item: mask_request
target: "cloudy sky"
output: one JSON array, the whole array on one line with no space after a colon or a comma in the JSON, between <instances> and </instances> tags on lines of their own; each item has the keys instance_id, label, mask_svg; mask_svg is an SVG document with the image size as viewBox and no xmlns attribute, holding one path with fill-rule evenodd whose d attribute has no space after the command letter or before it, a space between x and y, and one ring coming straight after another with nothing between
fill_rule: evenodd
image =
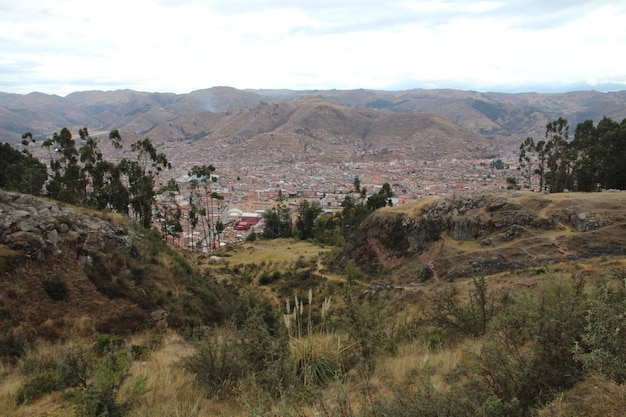
<instances>
[{"instance_id":1,"label":"cloudy sky","mask_svg":"<svg viewBox=\"0 0 626 417\"><path fill-rule=\"evenodd\" d=\"M395 90L418 88L453 88L482 91L566 91L591 88L603 91L626 89L626 2L613 0L554 0L488 1L442 0L423 1L399 0L7 0L0 0L0 92L27 93L36 91L63 96L73 91L131 89L143 91L184 93L214 86L230 86L238 88L341 89L361 88Z\"/></svg>"}]
</instances>

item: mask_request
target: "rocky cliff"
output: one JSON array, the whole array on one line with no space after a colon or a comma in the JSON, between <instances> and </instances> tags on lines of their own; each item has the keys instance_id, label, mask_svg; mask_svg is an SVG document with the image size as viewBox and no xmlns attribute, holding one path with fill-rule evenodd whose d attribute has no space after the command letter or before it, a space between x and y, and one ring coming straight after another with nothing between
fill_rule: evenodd
<instances>
[{"instance_id":1,"label":"rocky cliff","mask_svg":"<svg viewBox=\"0 0 626 417\"><path fill-rule=\"evenodd\" d=\"M158 233L143 229L122 216L73 208L35 197L0 191L0 357L16 353L28 342L41 339L59 340L77 337L88 337L101 333L125 334L157 326L167 326L187 328L222 319L223 312L221 303L232 299L233 295L190 266L188 254L176 251L166 245Z\"/></svg>"},{"instance_id":2,"label":"rocky cliff","mask_svg":"<svg viewBox=\"0 0 626 417\"><path fill-rule=\"evenodd\" d=\"M132 248L132 233L126 228L119 225L115 226L110 222L88 215L82 214L73 209L67 208L45 200L35 198L30 195L0 192L0 244L4 245L10 249L21 252L29 261L42 260L63 254L63 248L72 247L76 252L76 258L83 267L93 265L93 256L104 251L107 246L129 254Z\"/></svg>"},{"instance_id":3,"label":"rocky cliff","mask_svg":"<svg viewBox=\"0 0 626 417\"><path fill-rule=\"evenodd\" d=\"M562 261L597 256L626 255L626 193L580 194L576 193L544 195L524 192L503 192L499 193L459 195L444 198L412 203L404 206L379 210L362 224L349 244L342 261L351 259L364 270L372 274L383 274L400 284L435 279L491 274L509 270L547 265Z\"/></svg>"}]
</instances>

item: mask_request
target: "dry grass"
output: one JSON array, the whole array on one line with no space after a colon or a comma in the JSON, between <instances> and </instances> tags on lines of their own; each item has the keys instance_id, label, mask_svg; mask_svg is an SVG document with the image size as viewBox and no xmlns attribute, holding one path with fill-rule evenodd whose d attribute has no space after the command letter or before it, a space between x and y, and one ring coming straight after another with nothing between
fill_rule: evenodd
<instances>
[{"instance_id":1,"label":"dry grass","mask_svg":"<svg viewBox=\"0 0 626 417\"><path fill-rule=\"evenodd\" d=\"M226 258L231 265L241 264L245 265L254 263L269 262L294 263L300 258L310 259L330 251L331 247L322 248L316 245L303 241L298 241L291 239L277 239L275 240L258 240L254 242L247 242L235 247L234 252L227 252L228 257Z\"/></svg>"},{"instance_id":2,"label":"dry grass","mask_svg":"<svg viewBox=\"0 0 626 417\"><path fill-rule=\"evenodd\" d=\"M626 385L619 385L600 376L592 376L569 391L565 392L538 413L538 417L573 417L577 416L594 417L619 417L623 416L626 409Z\"/></svg>"},{"instance_id":3,"label":"dry grass","mask_svg":"<svg viewBox=\"0 0 626 417\"><path fill-rule=\"evenodd\" d=\"M395 355L383 359L378 364L374 378L379 381L381 391L385 392L385 387L399 384L410 383L416 378L422 378L427 376L435 389L442 391L448 390L448 385L444 380L444 375L462 362L467 350L476 351L482 343L478 340L469 340L464 344L459 346L434 348L430 347L423 341L417 341L400 347Z\"/></svg>"},{"instance_id":4,"label":"dry grass","mask_svg":"<svg viewBox=\"0 0 626 417\"><path fill-rule=\"evenodd\" d=\"M192 347L177 335L170 334L164 340L162 347L151 354L149 358L145 361L134 363L130 371L132 375L126 382L120 391L120 398L130 397L132 388L141 378L146 378L147 385L150 391L136 400L128 415L130 417L174 417L215 416L234 417L246 415L236 403L217 402L209 398L199 389L194 385L193 376L185 372L179 364L180 359L192 353Z\"/></svg>"},{"instance_id":5,"label":"dry grass","mask_svg":"<svg viewBox=\"0 0 626 417\"><path fill-rule=\"evenodd\" d=\"M131 417L173 417L177 416L194 417L214 416L235 417L248 415L237 402L217 402L209 398L194 385L193 376L186 373L178 363L181 358L192 353L192 347L179 336L174 334L168 334L164 339L161 347L155 351L144 361L135 361L130 368L131 377L124 382L118 394L118 401L124 401L134 397L131 408L127 415ZM61 399L62 393L57 392L44 396L38 400L20 406L16 405L17 392L23 385L27 378L26 374L30 372L36 373L40 362L45 362L49 358L55 358L65 346L58 344L42 344L35 350L29 351L21 360L19 365L0 364L0 415L16 417L39 416L43 417L74 416L74 405ZM149 390L145 394L137 396L132 391L143 378ZM146 341L149 336L135 336L128 341L133 344L140 344Z\"/></svg>"}]
</instances>

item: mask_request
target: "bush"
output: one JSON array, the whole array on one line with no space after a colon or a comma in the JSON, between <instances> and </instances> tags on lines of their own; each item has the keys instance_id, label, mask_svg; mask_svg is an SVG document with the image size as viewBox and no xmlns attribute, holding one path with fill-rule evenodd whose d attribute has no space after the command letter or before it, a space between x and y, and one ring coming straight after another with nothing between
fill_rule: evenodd
<instances>
[{"instance_id":1,"label":"bush","mask_svg":"<svg viewBox=\"0 0 626 417\"><path fill-rule=\"evenodd\" d=\"M281 276L281 275L280 271L275 270L271 275L269 272L263 272L258 282L262 285L267 285L278 280Z\"/></svg>"},{"instance_id":2,"label":"bush","mask_svg":"<svg viewBox=\"0 0 626 417\"><path fill-rule=\"evenodd\" d=\"M626 330L626 290L623 282L621 288L615 289L607 285L597 289L592 295L590 301L590 307L586 317L585 329L582 335L581 342L575 349L575 357L584 367L589 372L598 372L622 385L626 380Z\"/></svg>"},{"instance_id":3,"label":"bush","mask_svg":"<svg viewBox=\"0 0 626 417\"><path fill-rule=\"evenodd\" d=\"M219 397L230 395L236 388L241 378L247 373L234 337L230 332L216 332L211 335L207 335L204 339L197 343L195 354L183 359L182 365L185 370L194 375L197 386L206 390L208 394Z\"/></svg>"},{"instance_id":4,"label":"bush","mask_svg":"<svg viewBox=\"0 0 626 417\"><path fill-rule=\"evenodd\" d=\"M463 371L467 378L462 378L473 383L465 390L473 396L476 403L501 402L500 410L507 410L505 414L494 415L529 415L534 407L550 402L559 393L572 387L584 377L581 365L575 361L572 351L582 332L588 306L583 292L584 282L578 279L571 283L560 283L550 280L540 285L535 296L526 295L513 298L510 303L494 320L493 325L479 353L475 354L473 363Z\"/></svg>"},{"instance_id":5,"label":"bush","mask_svg":"<svg viewBox=\"0 0 626 417\"><path fill-rule=\"evenodd\" d=\"M84 417L123 417L130 406L130 401L118 402L117 394L122 384L130 375L128 371L130 366L126 353L119 351L108 351L103 357L94 359L87 385L75 389L67 394L66 398L76 404L80 415ZM132 394L140 394L146 391L135 388ZM140 379L138 383L142 384L146 381Z\"/></svg>"},{"instance_id":6,"label":"bush","mask_svg":"<svg viewBox=\"0 0 626 417\"><path fill-rule=\"evenodd\" d=\"M95 355L101 356L108 352L112 351L116 351L125 344L125 339L121 336L116 335L102 334L98 338L94 344L93 348Z\"/></svg>"},{"instance_id":7,"label":"bush","mask_svg":"<svg viewBox=\"0 0 626 417\"><path fill-rule=\"evenodd\" d=\"M59 271L55 271L52 275L43 282L44 289L50 298L57 301L67 300L69 297L69 289L67 283L63 274Z\"/></svg>"},{"instance_id":8,"label":"bush","mask_svg":"<svg viewBox=\"0 0 626 417\"><path fill-rule=\"evenodd\" d=\"M463 303L460 298L457 288L453 283L448 284L442 289L437 290L432 297L433 308L431 314L431 319L435 324L446 328L453 329L465 335L474 337L478 337L482 335L486 332L488 324L501 305L494 295L488 291L488 286L483 276L479 279L473 279L473 284L474 288L469 292L469 302Z\"/></svg>"},{"instance_id":9,"label":"bush","mask_svg":"<svg viewBox=\"0 0 626 417\"><path fill-rule=\"evenodd\" d=\"M359 267L355 264L353 260L349 260L346 265L344 269L344 273L346 276L348 283L352 283L357 280L361 277L362 273Z\"/></svg>"},{"instance_id":10,"label":"bush","mask_svg":"<svg viewBox=\"0 0 626 417\"><path fill-rule=\"evenodd\" d=\"M59 381L53 373L45 372L34 377L25 383L18 391L16 401L18 405L20 405L26 402L38 399L47 394L56 391L59 387Z\"/></svg>"},{"instance_id":11,"label":"bush","mask_svg":"<svg viewBox=\"0 0 626 417\"><path fill-rule=\"evenodd\" d=\"M271 311L271 307L257 305L249 309L245 318L238 330L238 335L241 342L241 358L259 386L268 394L276 398L289 389L295 383L295 372L290 350L287 330L282 322L278 321L277 316Z\"/></svg>"}]
</instances>

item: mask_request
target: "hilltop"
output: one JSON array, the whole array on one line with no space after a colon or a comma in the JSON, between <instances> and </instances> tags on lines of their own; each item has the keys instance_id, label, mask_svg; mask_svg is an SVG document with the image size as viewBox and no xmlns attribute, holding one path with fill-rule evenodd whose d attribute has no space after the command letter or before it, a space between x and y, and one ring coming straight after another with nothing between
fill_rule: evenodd
<instances>
[{"instance_id":1,"label":"hilltop","mask_svg":"<svg viewBox=\"0 0 626 417\"><path fill-rule=\"evenodd\" d=\"M624 236L626 225L626 192L540 194L530 192L510 191L490 193L460 194L437 199L431 199L379 210L364 221L346 250L343 259L351 259L366 272L377 275L394 284L415 284L433 279L453 279L491 275L530 268L541 269L562 262L573 262L583 259L626 255L626 240Z\"/></svg>"}]
</instances>

